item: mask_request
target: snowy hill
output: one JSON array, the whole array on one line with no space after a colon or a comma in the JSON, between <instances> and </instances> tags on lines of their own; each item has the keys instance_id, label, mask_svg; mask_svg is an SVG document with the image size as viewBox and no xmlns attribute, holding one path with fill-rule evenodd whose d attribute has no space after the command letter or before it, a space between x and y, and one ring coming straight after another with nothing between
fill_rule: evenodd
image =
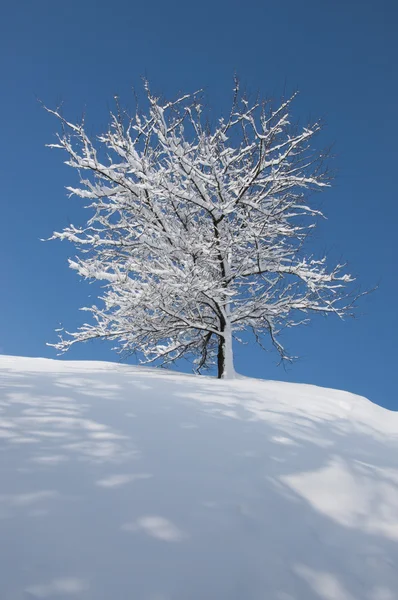
<instances>
[{"instance_id":1,"label":"snowy hill","mask_svg":"<svg viewBox=\"0 0 398 600\"><path fill-rule=\"evenodd\" d=\"M38 598L65 600L394 600L398 599L398 414L387 411L356 395L317 387L244 379L223 381L105 363L0 357L0 600L30 600Z\"/></svg>"}]
</instances>

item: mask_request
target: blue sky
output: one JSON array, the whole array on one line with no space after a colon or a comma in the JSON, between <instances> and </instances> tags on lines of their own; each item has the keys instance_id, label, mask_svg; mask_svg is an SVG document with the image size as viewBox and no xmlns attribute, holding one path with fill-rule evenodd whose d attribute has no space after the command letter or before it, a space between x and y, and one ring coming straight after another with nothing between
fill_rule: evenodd
<instances>
[{"instance_id":1,"label":"blue sky","mask_svg":"<svg viewBox=\"0 0 398 600\"><path fill-rule=\"evenodd\" d=\"M72 221L76 225L85 217L78 199L68 199L63 187L72 182L73 173L62 162L62 154L44 148L52 140L58 124L38 105L37 97L53 108L62 100L65 115L73 120L85 113L92 132L104 130L115 93L129 106L132 86L139 85L142 74L151 80L153 88L167 95L204 88L215 115L228 108L235 70L249 90L276 98L299 87L294 116L301 119L321 116L327 125L321 141L334 144L336 179L333 189L320 197L328 219L317 229L316 248L331 254L331 260L344 258L364 289L379 285L379 289L361 301L358 318L343 323L332 319L315 319L310 326L294 330L283 338L290 351L302 358L286 371L276 365L278 356L247 346L236 349L236 370L250 376L316 384L349 390L390 408L398 409L396 386L397 344L398 252L395 240L398 217L396 174L398 127L397 113L398 4L392 1L342 1L324 2L287 0L283 2L218 0L195 3L178 1L139 3L132 0L48 2L2 2L0 24L0 69L2 86L0 120L1 217L0 222L0 353L52 357L56 353L44 343L55 340L54 330L61 322L71 330L84 318L78 311L94 288L81 283L65 262L75 249L67 244L39 242ZM75 348L65 358L119 360L105 343L90 344Z\"/></svg>"}]
</instances>

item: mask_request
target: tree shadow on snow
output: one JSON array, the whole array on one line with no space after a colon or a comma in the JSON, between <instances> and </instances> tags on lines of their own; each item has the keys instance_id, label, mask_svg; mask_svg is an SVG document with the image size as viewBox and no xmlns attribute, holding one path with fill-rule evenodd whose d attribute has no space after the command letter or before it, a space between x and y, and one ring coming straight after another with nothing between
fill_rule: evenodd
<instances>
[{"instance_id":1,"label":"tree shadow on snow","mask_svg":"<svg viewBox=\"0 0 398 600\"><path fill-rule=\"evenodd\" d=\"M121 600L394 600L397 596L398 485L397 444L368 427L362 429L344 414L307 412L301 404L289 405L289 393L297 393L298 386L287 387L282 397L281 388L239 381L229 383L152 370L92 366L79 373L60 362L47 371L3 370L0 375L0 439L1 463L0 522L0 597L4 600L52 599Z\"/></svg>"}]
</instances>

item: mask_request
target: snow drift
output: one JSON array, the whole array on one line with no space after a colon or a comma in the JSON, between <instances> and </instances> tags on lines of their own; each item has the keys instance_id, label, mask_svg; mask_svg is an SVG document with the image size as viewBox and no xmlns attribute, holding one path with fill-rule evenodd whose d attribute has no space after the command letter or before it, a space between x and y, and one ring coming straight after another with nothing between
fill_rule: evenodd
<instances>
[{"instance_id":1,"label":"snow drift","mask_svg":"<svg viewBox=\"0 0 398 600\"><path fill-rule=\"evenodd\" d=\"M315 387L245 379L223 381L106 363L0 357L0 600L26 600L40 598L67 600L394 600L398 599L398 415L349 393Z\"/></svg>"}]
</instances>

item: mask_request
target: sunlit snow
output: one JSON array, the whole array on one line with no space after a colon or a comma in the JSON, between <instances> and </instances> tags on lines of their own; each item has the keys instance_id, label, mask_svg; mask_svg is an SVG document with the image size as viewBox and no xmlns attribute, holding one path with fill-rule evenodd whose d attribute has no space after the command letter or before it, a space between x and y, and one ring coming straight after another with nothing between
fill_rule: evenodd
<instances>
[{"instance_id":1,"label":"sunlit snow","mask_svg":"<svg viewBox=\"0 0 398 600\"><path fill-rule=\"evenodd\" d=\"M56 361L0 356L0 600L9 600L283 600L398 600L398 416L359 397L348 393L315 387L240 378L226 381L108 363Z\"/></svg>"}]
</instances>

